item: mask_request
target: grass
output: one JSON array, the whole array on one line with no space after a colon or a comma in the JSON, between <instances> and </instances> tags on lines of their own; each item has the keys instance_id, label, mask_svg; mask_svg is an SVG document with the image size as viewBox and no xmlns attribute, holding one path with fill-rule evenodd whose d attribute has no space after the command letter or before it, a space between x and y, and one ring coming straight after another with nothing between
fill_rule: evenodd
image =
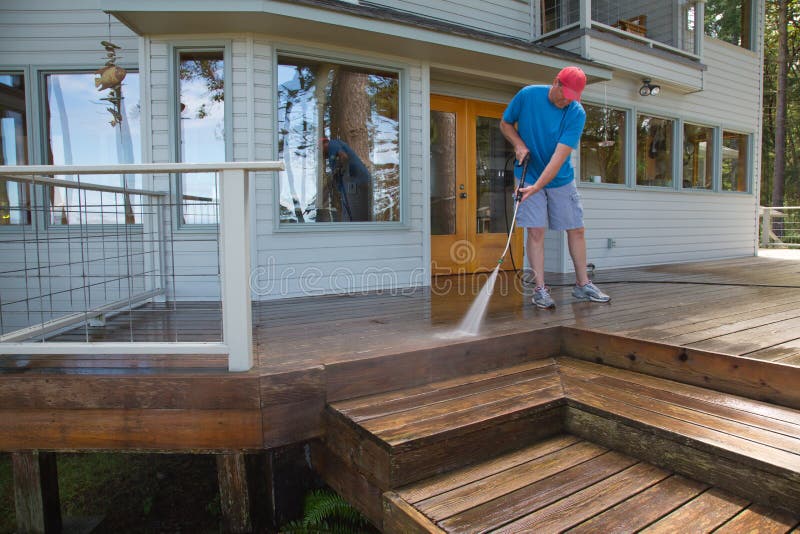
<instances>
[{"instance_id":1,"label":"grass","mask_svg":"<svg viewBox=\"0 0 800 534\"><path fill-rule=\"evenodd\" d=\"M104 517L96 532L132 533L159 532L188 532L200 534L219 532L220 511L216 475L216 461L212 455L124 454L97 453L85 454L64 454L57 456L62 517ZM0 454L0 534L9 534L15 531L13 483L10 454Z\"/></svg>"}]
</instances>

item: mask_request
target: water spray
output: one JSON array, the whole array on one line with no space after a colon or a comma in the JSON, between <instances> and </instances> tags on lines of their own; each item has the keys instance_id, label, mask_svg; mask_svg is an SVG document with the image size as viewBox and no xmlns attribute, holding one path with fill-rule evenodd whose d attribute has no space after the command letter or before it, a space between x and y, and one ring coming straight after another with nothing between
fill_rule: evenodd
<instances>
[{"instance_id":1,"label":"water spray","mask_svg":"<svg viewBox=\"0 0 800 534\"><path fill-rule=\"evenodd\" d=\"M514 211L509 230L506 246L489 278L474 301L455 334L459 336L467 335L472 336L477 335L488 306L489 299L493 293L494 288L497 277L505 256L508 252L513 234L518 208L522 200L523 194L521 190L524 185L529 158L529 154L522 160L522 175L515 192Z\"/></svg>"}]
</instances>

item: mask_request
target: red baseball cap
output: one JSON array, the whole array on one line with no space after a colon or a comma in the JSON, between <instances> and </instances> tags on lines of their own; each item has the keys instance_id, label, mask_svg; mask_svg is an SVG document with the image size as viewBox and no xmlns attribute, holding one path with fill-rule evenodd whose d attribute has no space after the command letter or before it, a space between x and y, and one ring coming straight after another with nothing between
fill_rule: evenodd
<instances>
[{"instance_id":1,"label":"red baseball cap","mask_svg":"<svg viewBox=\"0 0 800 534\"><path fill-rule=\"evenodd\" d=\"M557 79L561 85L564 96L569 99L580 101L582 91L584 90L586 83L586 77L584 72L579 67L573 66L563 68L558 74Z\"/></svg>"}]
</instances>

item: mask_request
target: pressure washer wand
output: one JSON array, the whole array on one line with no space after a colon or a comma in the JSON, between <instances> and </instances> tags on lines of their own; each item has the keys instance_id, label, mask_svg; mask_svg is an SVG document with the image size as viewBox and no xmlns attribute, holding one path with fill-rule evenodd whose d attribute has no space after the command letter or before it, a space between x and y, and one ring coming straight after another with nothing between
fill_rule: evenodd
<instances>
[{"instance_id":1,"label":"pressure washer wand","mask_svg":"<svg viewBox=\"0 0 800 534\"><path fill-rule=\"evenodd\" d=\"M523 192L522 194L521 189L524 185L530 154L527 154L522 162L522 175L518 184L514 197L515 198L514 205L514 211L511 222L507 241L505 248L498 261L498 266L503 263L505 256L508 252L513 234L518 208L522 200Z\"/></svg>"}]
</instances>

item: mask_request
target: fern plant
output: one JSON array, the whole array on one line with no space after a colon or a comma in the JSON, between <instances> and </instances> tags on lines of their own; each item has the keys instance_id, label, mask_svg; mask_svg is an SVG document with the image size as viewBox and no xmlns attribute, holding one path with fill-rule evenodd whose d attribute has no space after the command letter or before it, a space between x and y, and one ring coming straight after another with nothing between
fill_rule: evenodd
<instances>
[{"instance_id":1,"label":"fern plant","mask_svg":"<svg viewBox=\"0 0 800 534\"><path fill-rule=\"evenodd\" d=\"M304 518L287 523L282 529L282 533L289 534L360 534L374 531L368 521L354 508L338 494L328 489L314 490L305 495L303 517Z\"/></svg>"}]
</instances>

